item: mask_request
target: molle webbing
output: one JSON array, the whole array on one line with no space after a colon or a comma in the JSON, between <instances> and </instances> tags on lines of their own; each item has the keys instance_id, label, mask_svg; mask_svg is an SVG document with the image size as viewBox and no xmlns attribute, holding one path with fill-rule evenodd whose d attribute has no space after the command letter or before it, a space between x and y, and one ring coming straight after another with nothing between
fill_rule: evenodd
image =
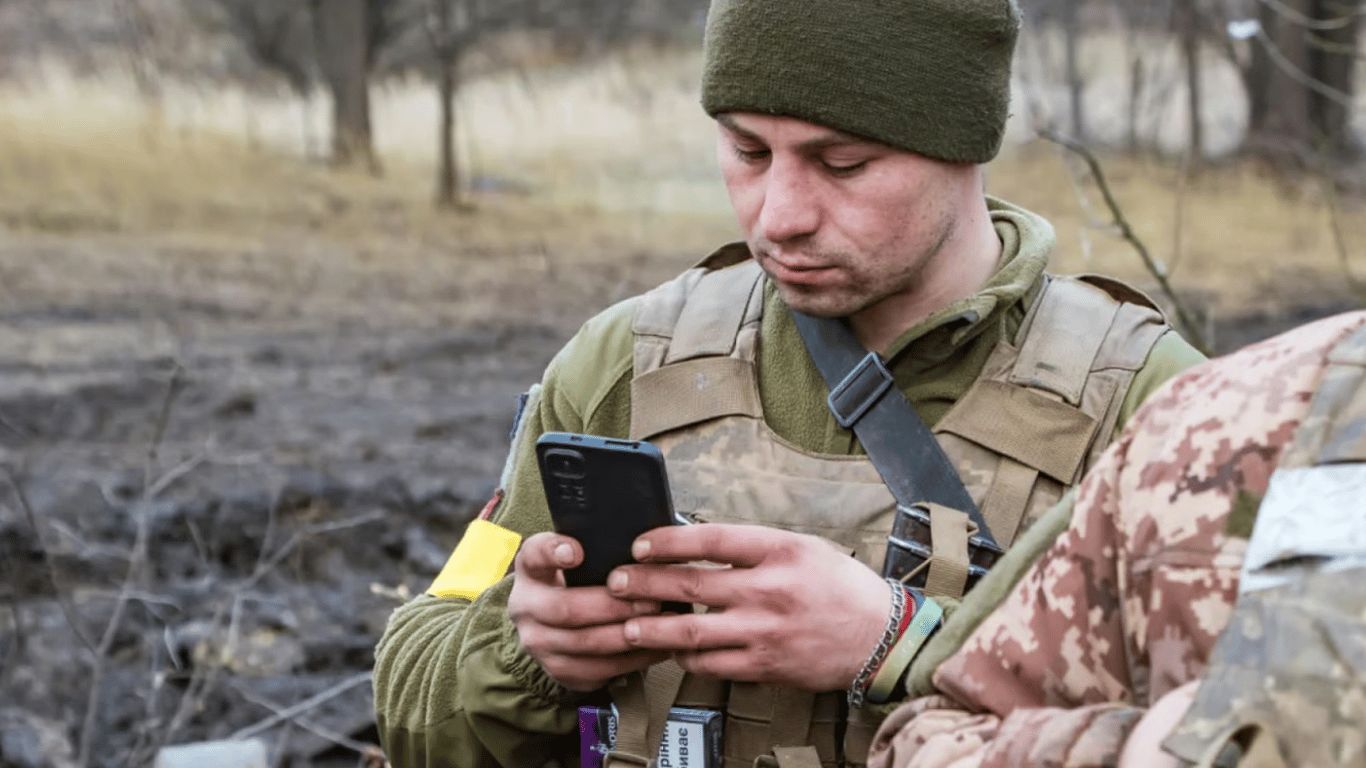
<instances>
[{"instance_id":1,"label":"molle webbing","mask_svg":"<svg viewBox=\"0 0 1366 768\"><path fill-rule=\"evenodd\" d=\"M720 250L703 264L651 292L641 301L632 327L635 337L631 439L654 439L668 455L677 498L686 498L692 507L716 513L703 519L770 525L821 534L819 526L841 519L840 533L870 567L877 568L882 554L870 539L885 543L896 503L865 459L807 453L772 434L763 422L756 365L765 291L762 271L741 245ZM977 381L933 429L977 503L1004 548L1025 519L1046 509L1076 479L1109 439L1131 379L1167 326L1154 308L1123 303L1131 289L1062 278L1050 280L1032 295L1031 309L1017 339L997 344ZM676 702L693 706L725 706L725 768L862 765L879 721L872 711L846 709L842 692L811 696L769 685L716 681L687 675ZM619 703L622 719L646 718L648 708L639 699L632 707ZM773 514L753 515L756 502L766 502ZM875 497L860 489L870 484L878 489ZM721 454L730 451L744 452L739 460ZM961 581L948 569L944 581Z\"/></svg>"},{"instance_id":2,"label":"molle webbing","mask_svg":"<svg viewBox=\"0 0 1366 768\"><path fill-rule=\"evenodd\" d=\"M934 428L952 457L956 454L964 476L981 471L981 464L991 463L990 481L978 504L1002 548L1010 545L1026 520L1056 500L1064 487L1074 484L1108 444L1130 383L1158 338L1169 329L1159 311L1139 291L1106 279L1050 277L1028 313L1016 340L1017 348L1002 344L994 352L981 377ZM1049 479L1056 492L1034 499L1041 476Z\"/></svg>"}]
</instances>

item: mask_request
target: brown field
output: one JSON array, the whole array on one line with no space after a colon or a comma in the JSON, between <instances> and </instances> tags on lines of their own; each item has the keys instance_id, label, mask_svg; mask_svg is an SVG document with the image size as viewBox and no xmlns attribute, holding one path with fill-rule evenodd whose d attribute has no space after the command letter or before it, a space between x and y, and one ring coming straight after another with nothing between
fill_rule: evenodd
<instances>
[{"instance_id":1,"label":"brown field","mask_svg":"<svg viewBox=\"0 0 1366 768\"><path fill-rule=\"evenodd\" d=\"M376 270L427 289L457 273L462 284L527 284L551 274L557 284L585 282L596 303L622 295L616 286L599 286L592 264L630 273L662 260L661 276L734 235L730 214L715 175L710 124L693 99L696 55L628 56L595 65L496 77L470 84L461 97L459 147L464 171L473 175L475 215L438 215L429 204L435 121L434 94L421 84L392 84L376 90L377 136L386 172L380 179L332 174L313 158L325 143L325 104L256 97L231 90L170 85L153 105L113 78L100 82L74 80L49 67L37 81L0 89L0 224L5 225L5 263L41 282L43 269L25 254L30 249L131 250L210 264L223 253L258 252L289 282L300 269L319 280L361 279ZM1343 263L1366 276L1366 224L1359 200L1331 198L1314 179L1285 183L1226 159L1183 184L1178 160L1137 159L1103 155L1106 172L1123 212L1178 288L1196 294L1205 312L1222 316L1310 303L1349 301ZM1057 270L1109 272L1151 286L1152 282L1130 245L1117 238L1101 196L1065 150L1029 136L1034 107L1021 104L1003 154L990 168L989 190L1050 217L1061 241ZM1102 137L1117 108L1104 95L1122 89L1103 74L1122 65L1101 55L1111 47L1096 46L1090 107ZM423 309L450 316L479 317L509 309L501 300L489 305L476 296ZM1219 104L1209 108L1211 146L1229 145L1238 105ZM1043 65L1023 63L1020 101L1047 101L1057 94L1033 83ZM1180 118L1169 109L1151 123L1161 144L1180 131ZM111 286L93 262L88 273L105 290ZM67 290L82 291L70 273L61 275ZM1229 73L1216 70L1210 77L1226 86ZM139 268L157 270L155 257Z\"/></svg>"}]
</instances>

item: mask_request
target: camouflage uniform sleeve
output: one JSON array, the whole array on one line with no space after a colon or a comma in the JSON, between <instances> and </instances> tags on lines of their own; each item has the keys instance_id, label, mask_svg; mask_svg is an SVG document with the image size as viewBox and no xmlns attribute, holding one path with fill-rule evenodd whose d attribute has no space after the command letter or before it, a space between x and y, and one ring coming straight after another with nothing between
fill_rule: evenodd
<instances>
[{"instance_id":1,"label":"camouflage uniform sleeve","mask_svg":"<svg viewBox=\"0 0 1366 768\"><path fill-rule=\"evenodd\" d=\"M374 687L377 722L382 746L394 768L436 768L440 766L540 766L553 759L578 758L577 707L582 697L556 684L521 647L506 609L514 577L508 576L472 601L423 595L395 610L376 650ZM493 521L524 536L550 529L550 520L535 463L534 439L545 431L591 432L615 437L629 420L629 383L631 368L630 304L616 306L588 323L546 369L540 401L523 416L527 421L514 451L507 490Z\"/></svg>"},{"instance_id":2,"label":"camouflage uniform sleeve","mask_svg":"<svg viewBox=\"0 0 1366 768\"><path fill-rule=\"evenodd\" d=\"M870 765L882 768L1042 765L1073 768L1114 765L1129 732L1151 702L1201 674L1216 640L1231 614L1246 541L1226 534L1229 525L1258 504L1281 453L1303 417L1331 346L1363 321L1361 316L1319 322L1190 370L1153 395L1080 486L1069 527L1031 568L1002 604L933 675L939 695L914 700L890 717L878 736Z\"/></svg>"}]
</instances>

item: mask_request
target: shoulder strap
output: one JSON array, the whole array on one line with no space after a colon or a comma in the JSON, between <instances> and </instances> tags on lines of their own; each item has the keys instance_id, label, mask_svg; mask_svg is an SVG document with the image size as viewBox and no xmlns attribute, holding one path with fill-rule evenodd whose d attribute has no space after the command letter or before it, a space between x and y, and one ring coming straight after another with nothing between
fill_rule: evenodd
<instances>
[{"instance_id":1,"label":"shoulder strap","mask_svg":"<svg viewBox=\"0 0 1366 768\"><path fill-rule=\"evenodd\" d=\"M1031 387L1052 393L1072 406L1080 406L1088 377L1094 371L1109 368L1136 370L1142 366L1152 346L1169 328L1160 311L1143 293L1117 280L1087 275L1078 278L1049 276L1041 295L1031 308L1017 340L1020 350L1016 363L1008 379L1009 383Z\"/></svg>"},{"instance_id":2,"label":"shoulder strap","mask_svg":"<svg viewBox=\"0 0 1366 768\"><path fill-rule=\"evenodd\" d=\"M735 261L734 249L722 249L699 266L643 296L632 327L635 336L631 439L645 439L675 429L730 414L762 418L762 409L753 368L757 329L763 306L763 271L750 259Z\"/></svg>"},{"instance_id":3,"label":"shoulder strap","mask_svg":"<svg viewBox=\"0 0 1366 768\"><path fill-rule=\"evenodd\" d=\"M827 403L840 426L852 429L898 503L908 507L925 501L965 512L976 525L980 540L995 547L993 535L942 447L894 383L880 355L867 351L840 319L813 317L793 310L792 315L810 355L830 390Z\"/></svg>"}]
</instances>

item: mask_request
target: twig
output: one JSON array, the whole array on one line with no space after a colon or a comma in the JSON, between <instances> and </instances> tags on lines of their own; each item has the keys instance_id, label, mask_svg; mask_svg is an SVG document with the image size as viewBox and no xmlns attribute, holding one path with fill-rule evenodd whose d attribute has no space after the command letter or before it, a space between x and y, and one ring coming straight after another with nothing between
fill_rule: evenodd
<instances>
[{"instance_id":1,"label":"twig","mask_svg":"<svg viewBox=\"0 0 1366 768\"><path fill-rule=\"evenodd\" d=\"M18 581L15 577L10 565L7 561L3 566L6 575L11 581L12 590L3 601L10 613L13 631L10 637L11 644L5 648L4 658L0 659L0 691L4 691L7 687L11 673L17 665L17 661L24 654L28 639L18 602Z\"/></svg>"},{"instance_id":2,"label":"twig","mask_svg":"<svg viewBox=\"0 0 1366 768\"><path fill-rule=\"evenodd\" d=\"M373 745L361 742L327 728L300 716L298 713L287 713L285 708L234 682L232 686L241 696L250 702L269 710L275 715L328 741L361 754L366 753Z\"/></svg>"},{"instance_id":3,"label":"twig","mask_svg":"<svg viewBox=\"0 0 1366 768\"><path fill-rule=\"evenodd\" d=\"M1188 148L1182 155L1182 159L1178 171L1176 194L1174 200L1172 246L1172 255L1169 261L1170 267L1169 271L1173 272L1178 269L1184 253L1183 246L1183 237L1185 218L1187 192L1192 171L1191 166L1192 150Z\"/></svg>"},{"instance_id":4,"label":"twig","mask_svg":"<svg viewBox=\"0 0 1366 768\"><path fill-rule=\"evenodd\" d=\"M92 754L106 662L120 628L135 585L140 582L146 565L150 527L152 491L157 484L152 477L152 472L175 398L180 389L182 368L177 364L170 378L147 451L147 462L144 468L144 483L143 496L136 504L136 529L134 543L126 571L122 589L93 658L90 689L81 733L80 748L76 765L80 768L88 768Z\"/></svg>"},{"instance_id":5,"label":"twig","mask_svg":"<svg viewBox=\"0 0 1366 768\"><path fill-rule=\"evenodd\" d=\"M179 611L184 609L181 603L176 599L157 595L153 593L137 590L129 590L126 594L128 599L150 606L160 606L173 608ZM99 596L121 595L123 592L114 593L110 590L91 590L88 594Z\"/></svg>"},{"instance_id":6,"label":"twig","mask_svg":"<svg viewBox=\"0 0 1366 768\"><path fill-rule=\"evenodd\" d=\"M1039 133L1044 138L1060 145L1079 155L1085 160L1113 218L1121 237L1131 244L1172 305L1179 323L1193 345L1205 355L1210 355L1211 351L1202 331L1196 324L1173 288L1164 269L1157 264L1143 242L1133 230L1113 194L1104 175L1102 167L1093 153L1082 144L1049 130L1044 130Z\"/></svg>"},{"instance_id":7,"label":"twig","mask_svg":"<svg viewBox=\"0 0 1366 768\"><path fill-rule=\"evenodd\" d=\"M141 722L137 724L135 741L129 751L128 765L146 765L153 762L153 756L148 749L154 738L153 733L160 726L158 714L160 697L168 676L162 664L162 655L156 647L156 643L147 638L148 645L153 646L149 655L150 671L150 686L144 697L145 703L145 713ZM162 622L162 641L168 649L166 656L173 666L178 666L178 660L171 644L170 627L168 623Z\"/></svg>"},{"instance_id":8,"label":"twig","mask_svg":"<svg viewBox=\"0 0 1366 768\"><path fill-rule=\"evenodd\" d=\"M150 495L150 490L153 485L151 474L157 463L158 453L164 433L169 421L169 417L172 406L182 384L183 368L177 363L171 374L163 401L154 426L154 431L148 445L146 461L144 468L144 493Z\"/></svg>"},{"instance_id":9,"label":"twig","mask_svg":"<svg viewBox=\"0 0 1366 768\"><path fill-rule=\"evenodd\" d=\"M30 435L27 430L16 424L2 413L0 413L0 427L4 427L22 438L28 438Z\"/></svg>"},{"instance_id":10,"label":"twig","mask_svg":"<svg viewBox=\"0 0 1366 768\"><path fill-rule=\"evenodd\" d=\"M1080 240L1082 263L1089 268L1093 254L1091 238L1088 231L1089 228L1102 228L1107 225L1094 215L1090 199L1082 187L1079 172L1075 172L1068 166L1067 178L1079 205L1082 213L1086 220L1086 226L1078 227L1078 235ZM1065 156L1063 162L1065 166L1072 165Z\"/></svg>"},{"instance_id":11,"label":"twig","mask_svg":"<svg viewBox=\"0 0 1366 768\"><path fill-rule=\"evenodd\" d=\"M60 520L49 520L48 524L58 535L62 539L67 541L78 550L74 555L83 560L91 560L98 557L120 560L127 560L130 555L128 551L115 545L102 545L92 544L84 540L71 526Z\"/></svg>"},{"instance_id":12,"label":"twig","mask_svg":"<svg viewBox=\"0 0 1366 768\"><path fill-rule=\"evenodd\" d=\"M385 514L382 510L337 522L310 526L296 533L263 563L259 565L254 573L237 588L243 591L251 588L288 556L302 542L314 536L357 526L385 518Z\"/></svg>"},{"instance_id":13,"label":"twig","mask_svg":"<svg viewBox=\"0 0 1366 768\"><path fill-rule=\"evenodd\" d=\"M1303 28L1314 30L1330 30L1344 28L1353 21L1354 17L1361 15L1366 11L1358 10L1335 18L1325 19L1315 19L1301 12L1278 0L1259 0L1260 3L1269 7L1278 15Z\"/></svg>"},{"instance_id":14,"label":"twig","mask_svg":"<svg viewBox=\"0 0 1366 768\"><path fill-rule=\"evenodd\" d=\"M196 664L191 675L191 679L180 699L175 712L167 726L155 739L148 750L148 754L155 755L174 736L191 714L201 710L205 692L223 666L217 662L217 656L211 656L205 664ZM224 607L220 602L215 610L211 625L215 632L221 627L224 617Z\"/></svg>"},{"instance_id":15,"label":"twig","mask_svg":"<svg viewBox=\"0 0 1366 768\"><path fill-rule=\"evenodd\" d=\"M1366 284L1353 274L1347 245L1341 224L1341 209L1335 182L1327 166L1327 151L1319 151L1320 160L1321 180L1329 208L1330 228L1343 275L1348 285L1359 301L1366 300Z\"/></svg>"},{"instance_id":16,"label":"twig","mask_svg":"<svg viewBox=\"0 0 1366 768\"><path fill-rule=\"evenodd\" d=\"M271 716L255 724L239 730L228 736L228 740L245 739L269 729L300 714L327 702L360 685L370 683L374 673L367 671L356 675L296 704L276 712Z\"/></svg>"},{"instance_id":17,"label":"twig","mask_svg":"<svg viewBox=\"0 0 1366 768\"><path fill-rule=\"evenodd\" d=\"M1350 110L1353 106L1352 96L1324 83L1294 64L1277 46L1264 30L1259 29L1256 34L1256 38L1276 66L1298 84L1319 94L1341 106Z\"/></svg>"},{"instance_id":18,"label":"twig","mask_svg":"<svg viewBox=\"0 0 1366 768\"><path fill-rule=\"evenodd\" d=\"M170 469L154 482L147 491L148 499L157 497L175 482L205 462L207 458L207 454L201 453Z\"/></svg>"},{"instance_id":19,"label":"twig","mask_svg":"<svg viewBox=\"0 0 1366 768\"><path fill-rule=\"evenodd\" d=\"M53 586L58 603L67 621L73 632L84 646L93 653L96 649L93 640L86 634L78 620L74 607L70 604L67 592L63 587L56 565L49 550L43 541L41 530L38 525L36 516L21 485L10 468L6 466L5 470L8 481L13 489L19 505L33 530L37 541L42 551L45 566Z\"/></svg>"}]
</instances>

